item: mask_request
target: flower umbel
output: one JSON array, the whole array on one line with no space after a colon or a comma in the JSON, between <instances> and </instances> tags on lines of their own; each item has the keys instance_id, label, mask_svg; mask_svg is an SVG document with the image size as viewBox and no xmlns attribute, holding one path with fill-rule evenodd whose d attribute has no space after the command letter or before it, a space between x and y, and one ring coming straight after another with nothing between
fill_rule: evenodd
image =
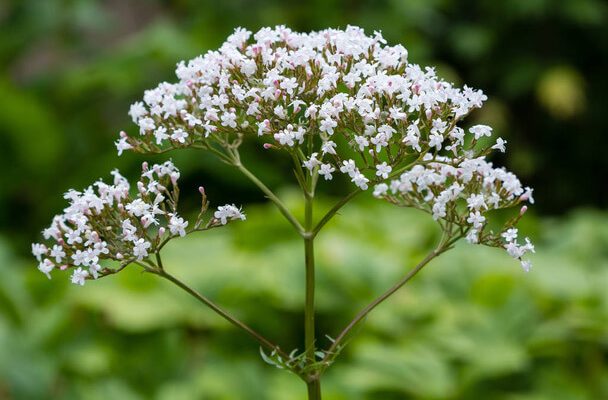
<instances>
[{"instance_id":1,"label":"flower umbel","mask_svg":"<svg viewBox=\"0 0 608 400\"><path fill-rule=\"evenodd\" d=\"M119 152L130 149L142 152L159 152L174 148L195 147L210 150L229 163L235 163L234 154L243 139L261 137L266 141L263 147L284 150L298 163L298 167L315 182L319 175L330 182L337 170L363 192L373 185L374 195L399 205L414 207L430 212L434 218L469 241L499 247L514 246L485 228L489 211L517 206L522 201L533 202L530 188L523 189L516 175L494 167L484 159L492 150L506 152L506 141L498 137L493 145L485 145L481 139L492 136L492 127L477 124L465 130L458 125L473 110L480 107L487 98L482 91L468 87L458 88L436 76L434 68L409 63L407 50L402 45L388 46L380 33L368 37L361 28L350 26L343 30L330 29L309 33L294 32L283 26L264 28L254 34L238 28L218 50L177 65L178 83L164 83L144 93L143 101L132 105L130 115L139 127L139 136L128 137L123 133L117 144ZM521 258L525 252L509 252L529 270L530 262ZM505 225L509 230L518 218Z\"/></svg>"},{"instance_id":2,"label":"flower umbel","mask_svg":"<svg viewBox=\"0 0 608 400\"><path fill-rule=\"evenodd\" d=\"M73 269L71 281L82 286L85 280L115 273L133 262L141 262L157 252L167 241L177 236L183 236L194 231L203 230L225 225L228 221L246 218L234 205L220 206L212 218L205 222L201 219L208 205L204 197L202 209L192 229L188 230L189 223L177 214L179 195L178 181L180 174L176 167L169 161L162 164L156 164L150 167L144 162L142 174L136 185L136 194L132 195L129 182L116 170L112 172L114 179L112 185L99 181L80 192L71 189L64 196L70 203L63 213L55 217L51 226L42 232L48 244L32 244L32 252L39 262L39 270L49 277L53 269ZM102 265L103 260L113 260L120 262L120 267L114 268Z\"/></svg>"}]
</instances>

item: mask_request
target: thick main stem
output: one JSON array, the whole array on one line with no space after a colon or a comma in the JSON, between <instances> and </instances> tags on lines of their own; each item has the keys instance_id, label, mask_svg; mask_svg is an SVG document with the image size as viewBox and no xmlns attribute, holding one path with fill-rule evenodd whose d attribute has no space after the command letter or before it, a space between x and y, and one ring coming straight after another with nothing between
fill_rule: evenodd
<instances>
[{"instance_id":1,"label":"thick main stem","mask_svg":"<svg viewBox=\"0 0 608 400\"><path fill-rule=\"evenodd\" d=\"M305 342L306 362L307 366L313 365L315 361L315 278L314 251L314 236L311 231L313 219L313 196L309 193L305 193L305 231L303 235L305 248L305 266L306 284L304 321L305 329ZM308 400L321 400L320 378L315 371L311 371L311 375L307 378Z\"/></svg>"},{"instance_id":2,"label":"thick main stem","mask_svg":"<svg viewBox=\"0 0 608 400\"><path fill-rule=\"evenodd\" d=\"M308 399L311 400L320 400L321 398L321 393L320 378L317 378L308 382L307 381Z\"/></svg>"}]
</instances>

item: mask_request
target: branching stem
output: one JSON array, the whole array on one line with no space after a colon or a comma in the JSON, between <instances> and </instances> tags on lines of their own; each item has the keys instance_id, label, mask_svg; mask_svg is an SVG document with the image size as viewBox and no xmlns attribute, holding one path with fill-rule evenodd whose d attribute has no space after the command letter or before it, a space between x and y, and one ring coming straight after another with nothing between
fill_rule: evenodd
<instances>
[{"instance_id":1,"label":"branching stem","mask_svg":"<svg viewBox=\"0 0 608 400\"><path fill-rule=\"evenodd\" d=\"M236 167L249 179L265 194L268 199L272 201L282 214L287 219L300 235L303 235L304 229L300 223L287 208L281 200L260 180L250 171L238 160L233 165Z\"/></svg>"},{"instance_id":2,"label":"branching stem","mask_svg":"<svg viewBox=\"0 0 608 400\"><path fill-rule=\"evenodd\" d=\"M324 362L328 361L339 348L347 336L370 312L405 285L410 280L425 266L432 260L449 249L458 238L452 238L447 240L442 240L436 249L431 252L421 261L402 278L395 284L362 309L348 324L340 333L333 342L326 354Z\"/></svg>"},{"instance_id":3,"label":"branching stem","mask_svg":"<svg viewBox=\"0 0 608 400\"><path fill-rule=\"evenodd\" d=\"M247 325L223 309L208 298L186 284L174 276L170 274L163 269L157 268L152 268L143 264L140 264L148 271L165 279L173 283L204 304L226 320L238 328L246 332L264 347L271 351L274 351L286 360L290 357L285 353L276 345Z\"/></svg>"}]
</instances>

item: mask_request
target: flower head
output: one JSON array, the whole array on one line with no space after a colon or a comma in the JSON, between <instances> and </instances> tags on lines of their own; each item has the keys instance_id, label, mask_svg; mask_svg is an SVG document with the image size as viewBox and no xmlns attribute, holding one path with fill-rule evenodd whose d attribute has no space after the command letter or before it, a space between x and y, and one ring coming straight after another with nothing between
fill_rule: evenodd
<instances>
[{"instance_id":1,"label":"flower head","mask_svg":"<svg viewBox=\"0 0 608 400\"><path fill-rule=\"evenodd\" d=\"M50 278L51 271L55 269L75 268L72 273L71 281L76 284L83 285L86 279L96 278L118 271L101 264L106 260L118 261L123 267L133 262L141 262L156 252L161 245L175 236L183 236L195 230L210 229L221 224L213 218L203 225L201 218L206 206L206 200L193 230L186 231L190 223L178 215L177 210L179 190L177 184L180 174L176 167L169 161L162 164L157 164L150 167L145 163L134 195L128 181L116 170L112 172L114 179L112 185L99 181L82 191L69 190L64 197L70 202L62 214L55 217L50 227L43 231L44 237L52 243L44 244L36 243L32 245L32 253L39 263L38 269ZM222 221L221 226L230 220L246 218L235 206L222 206L218 210L224 210L228 207L230 211ZM137 114L142 112L136 108Z\"/></svg>"},{"instance_id":2,"label":"flower head","mask_svg":"<svg viewBox=\"0 0 608 400\"><path fill-rule=\"evenodd\" d=\"M528 269L530 265L521 258L530 247L518 247L510 251L514 243L487 229L491 210L513 207L523 201L533 202L532 189L524 189L515 175L501 168L496 168L485 158L492 150L506 152L505 140L497 138L493 145L485 146L483 138L493 136L492 128L485 125L475 125L466 129L460 126L464 118L473 110L481 107L487 98L482 91L465 86L460 88L438 77L433 67L422 67L408 61L408 51L401 45L388 45L379 32L369 37L361 28L350 26L343 30L331 29L308 33L295 32L283 26L263 28L254 34L240 28L217 50L178 64L175 83L164 83L144 93L143 101L133 104L130 114L139 128L139 134L129 137L122 135L117 145L119 152L130 149L143 152L163 151L169 148L194 147L217 151L224 149L227 160L246 137L263 137L264 147L288 152L303 172L320 176L330 182L337 170L362 192L373 186L374 195L399 205L413 207L429 212L443 227L473 243L504 247ZM228 206L217 212L216 219L222 223L238 213ZM503 227L507 232L519 220L520 215Z\"/></svg>"},{"instance_id":3,"label":"flower head","mask_svg":"<svg viewBox=\"0 0 608 400\"><path fill-rule=\"evenodd\" d=\"M472 110L481 106L486 97L482 92L467 87L460 89L437 77L433 68L424 68L409 62L407 50L402 45L389 46L379 33L369 36L359 27L349 26L345 30L331 29L308 33L295 32L283 26L264 28L254 34L240 28L217 50L178 64L176 71L177 83L163 83L145 92L142 100L131 106L130 115L139 127L139 134L129 137L123 134L117 144L119 152L130 149L143 152L163 151L168 148L190 147L222 149L236 148L244 138L263 136L267 144L295 155L311 174L321 173L328 181L332 170L342 170L344 160L352 161L356 166L348 172L350 180L362 190L366 190L369 182L388 179L390 172L428 152L438 152L448 148L456 155L463 155L464 138L454 133L458 121ZM470 136L477 138L491 133L491 128L479 125L471 128Z\"/></svg>"}]
</instances>

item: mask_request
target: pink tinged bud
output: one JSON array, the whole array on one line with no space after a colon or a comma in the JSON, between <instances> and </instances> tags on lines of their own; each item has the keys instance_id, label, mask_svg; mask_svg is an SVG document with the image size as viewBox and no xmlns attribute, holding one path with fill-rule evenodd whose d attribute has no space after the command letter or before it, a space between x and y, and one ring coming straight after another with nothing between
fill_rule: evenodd
<instances>
[{"instance_id":1,"label":"pink tinged bud","mask_svg":"<svg viewBox=\"0 0 608 400\"><path fill-rule=\"evenodd\" d=\"M201 195L204 196L205 196L205 190L203 186L199 186L198 190Z\"/></svg>"},{"instance_id":2,"label":"pink tinged bud","mask_svg":"<svg viewBox=\"0 0 608 400\"><path fill-rule=\"evenodd\" d=\"M164 235L166 231L164 227L160 227L158 231L158 236L160 236L160 237L164 236Z\"/></svg>"},{"instance_id":3,"label":"pink tinged bud","mask_svg":"<svg viewBox=\"0 0 608 400\"><path fill-rule=\"evenodd\" d=\"M58 268L62 271L63 271L67 269L68 267L68 265L64 265L66 264L62 265Z\"/></svg>"},{"instance_id":4,"label":"pink tinged bud","mask_svg":"<svg viewBox=\"0 0 608 400\"><path fill-rule=\"evenodd\" d=\"M524 205L524 206L521 207L520 212L520 216L524 215L528 208L528 207Z\"/></svg>"},{"instance_id":5,"label":"pink tinged bud","mask_svg":"<svg viewBox=\"0 0 608 400\"><path fill-rule=\"evenodd\" d=\"M127 132L122 131L121 130L119 134L121 138L126 138L128 137L126 133Z\"/></svg>"},{"instance_id":6,"label":"pink tinged bud","mask_svg":"<svg viewBox=\"0 0 608 400\"><path fill-rule=\"evenodd\" d=\"M144 161L142 164L142 169L145 173L146 170L147 172L149 167L148 163L149 162Z\"/></svg>"},{"instance_id":7,"label":"pink tinged bud","mask_svg":"<svg viewBox=\"0 0 608 400\"><path fill-rule=\"evenodd\" d=\"M264 149L271 149L275 147L276 146L271 145L273 144L268 143L264 143L263 145Z\"/></svg>"},{"instance_id":8,"label":"pink tinged bud","mask_svg":"<svg viewBox=\"0 0 608 400\"><path fill-rule=\"evenodd\" d=\"M115 254L116 259L120 260L124 258L122 254L120 253L116 253L116 256Z\"/></svg>"},{"instance_id":9,"label":"pink tinged bud","mask_svg":"<svg viewBox=\"0 0 608 400\"><path fill-rule=\"evenodd\" d=\"M432 115L432 110L428 109L425 112L425 114L428 120L429 119L430 119Z\"/></svg>"},{"instance_id":10,"label":"pink tinged bud","mask_svg":"<svg viewBox=\"0 0 608 400\"><path fill-rule=\"evenodd\" d=\"M144 184L141 182L137 182L138 191L141 193L144 193L146 190Z\"/></svg>"},{"instance_id":11,"label":"pink tinged bud","mask_svg":"<svg viewBox=\"0 0 608 400\"><path fill-rule=\"evenodd\" d=\"M117 206L118 210L122 212L123 210L124 212L124 205L121 203L120 202Z\"/></svg>"},{"instance_id":12,"label":"pink tinged bud","mask_svg":"<svg viewBox=\"0 0 608 400\"><path fill-rule=\"evenodd\" d=\"M275 100L277 100L281 97L282 91L277 89L275 92Z\"/></svg>"}]
</instances>

